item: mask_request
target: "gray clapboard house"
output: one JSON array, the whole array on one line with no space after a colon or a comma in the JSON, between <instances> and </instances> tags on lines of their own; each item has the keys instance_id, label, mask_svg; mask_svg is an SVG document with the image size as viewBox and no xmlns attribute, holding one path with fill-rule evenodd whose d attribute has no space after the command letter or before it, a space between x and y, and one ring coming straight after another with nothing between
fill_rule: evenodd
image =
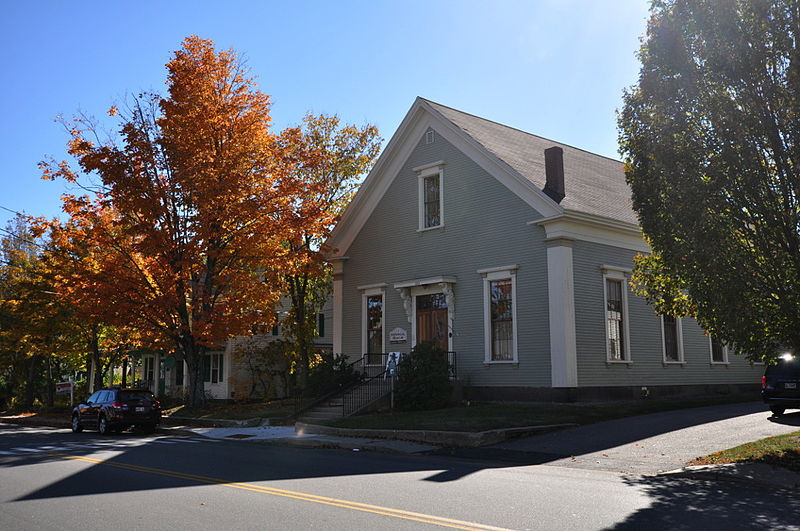
<instances>
[{"instance_id":1,"label":"gray clapboard house","mask_svg":"<svg viewBox=\"0 0 800 531\"><path fill-rule=\"evenodd\" d=\"M475 398L564 400L723 392L754 388L763 370L709 337L694 320L663 318L627 287L634 254L646 251L620 162L422 99L418 97L332 234L329 244L334 248L333 352L379 360L379 353L409 351L416 343L431 339L450 352L457 363L458 378Z\"/></svg>"}]
</instances>

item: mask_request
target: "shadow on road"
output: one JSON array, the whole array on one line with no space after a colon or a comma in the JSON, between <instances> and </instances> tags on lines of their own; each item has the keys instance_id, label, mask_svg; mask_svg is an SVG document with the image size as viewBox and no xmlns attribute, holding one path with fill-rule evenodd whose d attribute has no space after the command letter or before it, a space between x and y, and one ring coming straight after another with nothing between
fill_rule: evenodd
<instances>
[{"instance_id":1,"label":"shadow on road","mask_svg":"<svg viewBox=\"0 0 800 531\"><path fill-rule=\"evenodd\" d=\"M510 441L487 447L474 448L445 449L435 452L439 454L468 458L500 460L518 464L542 464L573 456L581 456L627 445L649 438L692 427L765 411L766 406L758 402L748 402L669 411L633 417L622 418Z\"/></svg>"},{"instance_id":2,"label":"shadow on road","mask_svg":"<svg viewBox=\"0 0 800 531\"><path fill-rule=\"evenodd\" d=\"M688 530L751 530L766 529L770 530L797 529L797 515L800 515L800 498L791 492L775 491L774 496L764 496L763 492L743 484L728 482L711 482L685 478L659 477L626 478L626 482L630 485L641 489L651 500L650 506L634 512L623 521L611 528L615 530L636 530L649 528L653 529Z\"/></svg>"},{"instance_id":3,"label":"shadow on road","mask_svg":"<svg viewBox=\"0 0 800 531\"><path fill-rule=\"evenodd\" d=\"M18 499L25 500L189 486L208 483L256 482L295 479L431 471L425 480L437 483L451 482L484 469L543 464L572 455L594 452L688 427L763 411L764 405L757 403L744 403L666 412L605 422L507 443L503 446L471 449L443 449L424 456L379 454L336 450L309 451L305 449L273 446L268 450L256 442L207 442L190 444L173 437L176 442L160 444L151 438L129 433L103 437L93 433L72 434L64 430L50 430L59 437L40 435L41 445L64 446L69 448L38 451L12 457L0 456L0 467L26 466L46 462L66 462L71 457L89 456L103 450L90 446L105 445L116 453L101 463L89 463L74 459L84 468L80 471ZM10 447L10 439L21 435L3 435L3 449ZM117 478L113 482L105 481L110 476Z\"/></svg>"},{"instance_id":4,"label":"shadow on road","mask_svg":"<svg viewBox=\"0 0 800 531\"><path fill-rule=\"evenodd\" d=\"M796 412L779 416L772 415L768 420L773 423L792 426L800 426L800 411Z\"/></svg>"}]
</instances>

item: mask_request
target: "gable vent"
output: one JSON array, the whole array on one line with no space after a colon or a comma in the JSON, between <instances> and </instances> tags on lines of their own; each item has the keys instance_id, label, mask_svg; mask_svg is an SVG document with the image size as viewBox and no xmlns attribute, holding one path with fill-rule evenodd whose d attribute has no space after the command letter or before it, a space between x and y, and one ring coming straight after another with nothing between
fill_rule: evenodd
<instances>
[{"instance_id":1,"label":"gable vent","mask_svg":"<svg viewBox=\"0 0 800 531\"><path fill-rule=\"evenodd\" d=\"M426 137L425 135L426 140L426 144L430 144L434 143L435 138L434 135L434 130L430 130L426 132Z\"/></svg>"}]
</instances>

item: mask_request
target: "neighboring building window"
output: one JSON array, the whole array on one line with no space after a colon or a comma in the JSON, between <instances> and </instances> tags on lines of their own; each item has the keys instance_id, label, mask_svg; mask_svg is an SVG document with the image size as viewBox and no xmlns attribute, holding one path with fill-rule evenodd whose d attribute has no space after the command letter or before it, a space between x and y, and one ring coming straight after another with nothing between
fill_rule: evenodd
<instances>
[{"instance_id":1,"label":"neighboring building window","mask_svg":"<svg viewBox=\"0 0 800 531\"><path fill-rule=\"evenodd\" d=\"M605 306L604 310L606 337L607 360L613 362L630 362L628 326L627 296L626 281L623 271L608 270L604 275Z\"/></svg>"},{"instance_id":2,"label":"neighboring building window","mask_svg":"<svg viewBox=\"0 0 800 531\"><path fill-rule=\"evenodd\" d=\"M317 333L319 337L323 337L325 334L325 314L323 313L318 313L317 316Z\"/></svg>"},{"instance_id":3,"label":"neighboring building window","mask_svg":"<svg viewBox=\"0 0 800 531\"><path fill-rule=\"evenodd\" d=\"M223 362L224 354L210 354L203 357L203 382L220 383L223 381L223 375L224 367Z\"/></svg>"},{"instance_id":4,"label":"neighboring building window","mask_svg":"<svg viewBox=\"0 0 800 531\"><path fill-rule=\"evenodd\" d=\"M709 336L711 355L711 362L713 363L728 364L728 349L726 345L716 338Z\"/></svg>"},{"instance_id":5,"label":"neighboring building window","mask_svg":"<svg viewBox=\"0 0 800 531\"><path fill-rule=\"evenodd\" d=\"M145 357L144 360L144 369L143 371L144 379L147 383L154 381L154 363L155 357Z\"/></svg>"},{"instance_id":6,"label":"neighboring building window","mask_svg":"<svg viewBox=\"0 0 800 531\"><path fill-rule=\"evenodd\" d=\"M175 372L175 386L184 386L184 361L179 359L176 363L174 368Z\"/></svg>"},{"instance_id":7,"label":"neighboring building window","mask_svg":"<svg viewBox=\"0 0 800 531\"><path fill-rule=\"evenodd\" d=\"M485 362L517 362L516 293L516 269L500 269L498 270L490 270L484 273L485 333Z\"/></svg>"},{"instance_id":8,"label":"neighboring building window","mask_svg":"<svg viewBox=\"0 0 800 531\"><path fill-rule=\"evenodd\" d=\"M381 364L384 350L384 295L382 289L364 291L363 300L364 307L363 312L363 328L364 332L362 344L367 360L367 364Z\"/></svg>"},{"instance_id":9,"label":"neighboring building window","mask_svg":"<svg viewBox=\"0 0 800 531\"><path fill-rule=\"evenodd\" d=\"M682 339L681 320L667 315L662 315L662 332L664 361L667 363L679 363L683 362L683 350Z\"/></svg>"},{"instance_id":10,"label":"neighboring building window","mask_svg":"<svg viewBox=\"0 0 800 531\"><path fill-rule=\"evenodd\" d=\"M435 163L414 169L418 174L419 178L419 230L425 230L444 226L443 213L443 168L444 162L440 161Z\"/></svg>"}]
</instances>

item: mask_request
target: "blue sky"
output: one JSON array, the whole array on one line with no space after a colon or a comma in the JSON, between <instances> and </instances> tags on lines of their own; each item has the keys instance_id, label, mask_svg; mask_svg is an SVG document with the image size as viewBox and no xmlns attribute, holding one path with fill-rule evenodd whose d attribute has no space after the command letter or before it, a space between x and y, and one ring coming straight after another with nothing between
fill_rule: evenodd
<instances>
[{"instance_id":1,"label":"blue sky","mask_svg":"<svg viewBox=\"0 0 800 531\"><path fill-rule=\"evenodd\" d=\"M339 114L346 122L376 124L387 141L417 96L607 156L618 158L615 110L620 107L622 90L635 82L639 67L635 55L646 26L648 1L640 0L416 1L230 1L106 2L8 2L0 19L0 117L0 207L48 217L60 215L60 195L68 190L62 182L41 181L37 163L48 155L64 160L66 133L53 119L60 114L69 117L79 110L104 120L106 110L129 94L145 90L164 91L165 63L188 34L213 39L219 48L233 48L244 55L263 92L272 96L275 128L296 124L307 111ZM0 208L0 227L14 214Z\"/></svg>"}]
</instances>

